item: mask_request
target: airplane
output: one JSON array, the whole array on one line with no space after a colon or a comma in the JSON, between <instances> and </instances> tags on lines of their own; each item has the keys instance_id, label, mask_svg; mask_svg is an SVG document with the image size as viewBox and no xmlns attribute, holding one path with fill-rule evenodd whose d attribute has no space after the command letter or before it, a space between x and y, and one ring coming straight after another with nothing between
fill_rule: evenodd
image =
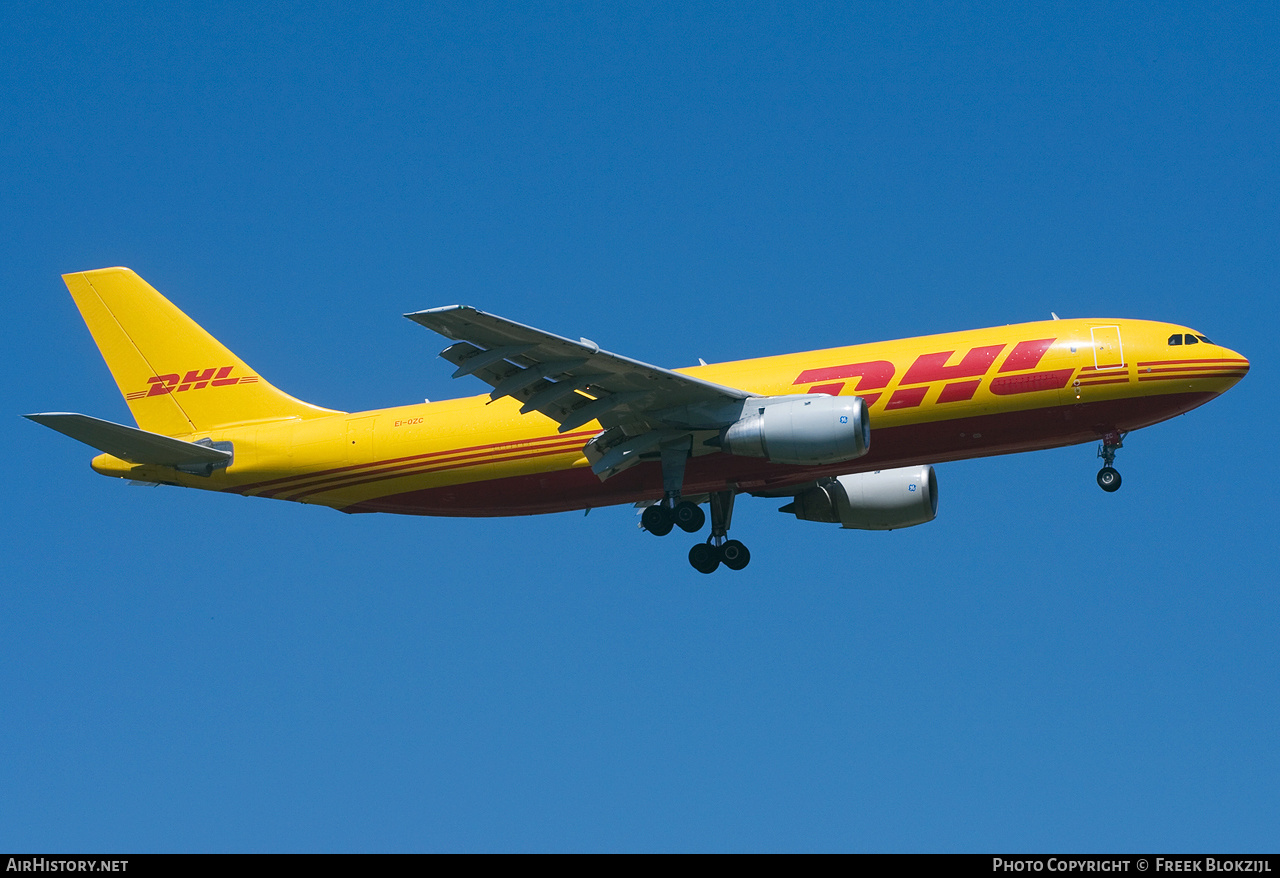
<instances>
[{"instance_id":1,"label":"airplane","mask_svg":"<svg viewBox=\"0 0 1280 878\"><path fill-rule=\"evenodd\" d=\"M1113 493L1122 481L1113 463L1127 433L1192 410L1234 386L1249 371L1249 360L1185 326L1136 319L1058 319L668 370L606 351L593 341L562 337L466 306L435 308L404 315L452 342L439 355L455 367L454 378L475 377L493 388L487 395L350 413L314 406L278 390L131 270L117 267L68 274L63 277L138 426L62 411L24 416L101 451L90 464L100 474L125 479L327 506L350 514L375 512L443 516L505 516L559 512L630 503L643 509L640 526L651 534L698 533L710 518L709 536L691 548L688 561L698 572L745 568L751 557L746 545L728 536L737 495L789 499L780 510L804 521L838 524L847 529L888 530L924 524L937 516L938 492L935 463L1099 441L1099 487Z\"/></svg>"}]
</instances>

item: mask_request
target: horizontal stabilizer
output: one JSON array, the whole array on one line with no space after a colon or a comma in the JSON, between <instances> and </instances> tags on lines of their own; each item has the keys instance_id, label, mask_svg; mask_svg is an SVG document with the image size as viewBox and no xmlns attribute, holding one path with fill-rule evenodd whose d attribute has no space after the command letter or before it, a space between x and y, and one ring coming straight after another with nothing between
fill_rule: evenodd
<instances>
[{"instance_id":1,"label":"horizontal stabilizer","mask_svg":"<svg viewBox=\"0 0 1280 878\"><path fill-rule=\"evenodd\" d=\"M208 445L193 443L84 415L72 413L39 413L24 416L27 418L113 456L132 463L168 466L177 468L194 467L214 468L227 465L233 456L231 452Z\"/></svg>"}]
</instances>

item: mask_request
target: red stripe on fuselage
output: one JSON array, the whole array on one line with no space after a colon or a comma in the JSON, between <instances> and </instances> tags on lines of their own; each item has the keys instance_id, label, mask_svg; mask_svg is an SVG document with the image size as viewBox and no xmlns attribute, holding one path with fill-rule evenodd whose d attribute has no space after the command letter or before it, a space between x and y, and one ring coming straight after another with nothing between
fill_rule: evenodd
<instances>
[{"instance_id":1,"label":"red stripe on fuselage","mask_svg":"<svg viewBox=\"0 0 1280 878\"><path fill-rule=\"evenodd\" d=\"M274 486L284 489L299 486L292 483L302 483L330 476L410 461L421 461L472 452L490 451L497 454L504 450L518 451L526 448L541 446L551 442L556 443L578 438L584 439L596 435L596 431L581 431L557 435L464 447L344 466L291 475L222 489L227 492L244 493Z\"/></svg>"},{"instance_id":2,"label":"red stripe on fuselage","mask_svg":"<svg viewBox=\"0 0 1280 878\"><path fill-rule=\"evenodd\" d=\"M1209 363L1237 363L1243 365L1248 365L1248 360L1241 358L1201 358L1197 359L1179 359L1139 362L1137 365L1141 367L1146 366Z\"/></svg>"},{"instance_id":3,"label":"red stripe on fuselage","mask_svg":"<svg viewBox=\"0 0 1280 878\"><path fill-rule=\"evenodd\" d=\"M500 457L471 455L456 459L443 459L427 465L419 464L392 468L374 473L364 473L336 482L328 482L301 490L293 488L284 489L274 494L262 494L285 500L294 500L335 490L362 486L376 482L468 467L482 464L486 465L527 460L552 455L576 452L580 447L573 445L557 447L549 447L542 450L516 453Z\"/></svg>"},{"instance_id":4,"label":"red stripe on fuselage","mask_svg":"<svg viewBox=\"0 0 1280 878\"><path fill-rule=\"evenodd\" d=\"M1166 368L1146 368L1143 374L1150 373L1178 373L1193 374L1197 372L1216 371L1223 371L1224 367L1221 365L1186 365ZM1243 365L1239 369L1243 370Z\"/></svg>"},{"instance_id":5,"label":"red stripe on fuselage","mask_svg":"<svg viewBox=\"0 0 1280 878\"><path fill-rule=\"evenodd\" d=\"M531 443L526 447L502 449L451 455L433 455L430 460L418 460L393 465L379 466L341 475L300 481L261 492L261 496L289 499L343 487L397 477L419 471L428 472L438 468L446 469L519 459L525 456L539 456L543 453L560 453L581 450L582 439L572 438L566 441ZM440 468L436 464L448 464Z\"/></svg>"},{"instance_id":6,"label":"red stripe on fuselage","mask_svg":"<svg viewBox=\"0 0 1280 878\"><path fill-rule=\"evenodd\" d=\"M1168 375L1141 375L1137 378L1139 382L1179 380L1200 380L1220 378L1240 378L1247 374L1247 370L1239 370L1237 371L1225 371L1212 373L1200 372L1181 373Z\"/></svg>"},{"instance_id":7,"label":"red stripe on fuselage","mask_svg":"<svg viewBox=\"0 0 1280 878\"><path fill-rule=\"evenodd\" d=\"M1095 441L1109 432L1139 429L1189 411L1218 395L1210 392L1189 392L1064 405L910 425L873 429L871 451L862 458L821 468L791 466L721 453L689 459L683 493L691 495L723 490L750 490L798 485L827 476L1044 449ZM659 499L663 493L660 465L644 461L602 483L587 467L405 492L355 503L342 511L480 517L546 513Z\"/></svg>"}]
</instances>

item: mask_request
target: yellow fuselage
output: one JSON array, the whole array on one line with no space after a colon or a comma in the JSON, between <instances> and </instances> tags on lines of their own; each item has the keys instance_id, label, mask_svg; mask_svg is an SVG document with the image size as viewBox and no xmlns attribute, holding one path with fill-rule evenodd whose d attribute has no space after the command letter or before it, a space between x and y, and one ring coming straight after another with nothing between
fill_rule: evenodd
<instances>
[{"instance_id":1,"label":"yellow fuselage","mask_svg":"<svg viewBox=\"0 0 1280 878\"><path fill-rule=\"evenodd\" d=\"M833 466L800 468L698 448L685 473L687 496L726 490L772 490L832 475L1054 447L1089 441L1153 424L1195 408L1234 385L1249 370L1247 359L1180 326L1140 320L1053 320L700 366L677 371L763 396L809 393L862 396L868 404L873 439L867 456ZM105 454L94 459L94 470L107 475L323 505L351 512L377 511L432 515L516 515L568 510L661 498L663 485L658 463L642 463L603 482L592 473L581 447L601 429L594 423L560 435L554 422L537 413L519 414L519 403L507 397L492 403L487 395L376 410L251 424L181 436L233 443L234 463L208 477L178 473L169 468L131 464ZM170 393L218 393L211 381L205 386L161 388Z\"/></svg>"}]
</instances>

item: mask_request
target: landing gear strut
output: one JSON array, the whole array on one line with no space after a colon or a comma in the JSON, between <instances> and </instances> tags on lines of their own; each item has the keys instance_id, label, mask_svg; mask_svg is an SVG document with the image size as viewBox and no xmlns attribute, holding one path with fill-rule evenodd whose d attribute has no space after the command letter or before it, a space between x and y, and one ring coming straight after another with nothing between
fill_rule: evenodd
<instances>
[{"instance_id":1,"label":"landing gear strut","mask_svg":"<svg viewBox=\"0 0 1280 878\"><path fill-rule=\"evenodd\" d=\"M1105 435L1101 444L1098 449L1097 456L1105 462L1097 475L1097 482L1102 489L1107 492L1116 492L1121 486L1121 477L1119 473L1113 466L1117 450L1123 447L1123 439L1126 433L1112 431Z\"/></svg>"},{"instance_id":2,"label":"landing gear strut","mask_svg":"<svg viewBox=\"0 0 1280 878\"><path fill-rule=\"evenodd\" d=\"M661 446L661 459L664 494L663 501L646 508L642 514L641 527L658 536L666 536L676 525L690 534L702 529L707 517L698 504L680 498L686 462L691 449L691 440L686 439ZM734 491L721 491L710 494L711 536L703 543L696 544L689 552L690 564L700 572L710 574L722 564L733 570L742 570L749 563L750 553L740 541L726 539L731 520L735 496Z\"/></svg>"},{"instance_id":3,"label":"landing gear strut","mask_svg":"<svg viewBox=\"0 0 1280 878\"><path fill-rule=\"evenodd\" d=\"M750 560L750 552L739 540L725 540L730 525L735 496L731 490L711 494L710 503L712 528L710 538L704 543L696 544L689 552L689 562L697 571L707 574L714 572L722 563L731 570L740 570L746 567Z\"/></svg>"},{"instance_id":4,"label":"landing gear strut","mask_svg":"<svg viewBox=\"0 0 1280 878\"><path fill-rule=\"evenodd\" d=\"M663 445L660 450L664 492L664 497L661 503L646 508L642 515L641 524L644 529L658 536L665 536L677 525L683 530L692 533L701 529L705 522L705 515L696 503L680 500L686 462L691 449L691 439L687 438Z\"/></svg>"}]
</instances>

